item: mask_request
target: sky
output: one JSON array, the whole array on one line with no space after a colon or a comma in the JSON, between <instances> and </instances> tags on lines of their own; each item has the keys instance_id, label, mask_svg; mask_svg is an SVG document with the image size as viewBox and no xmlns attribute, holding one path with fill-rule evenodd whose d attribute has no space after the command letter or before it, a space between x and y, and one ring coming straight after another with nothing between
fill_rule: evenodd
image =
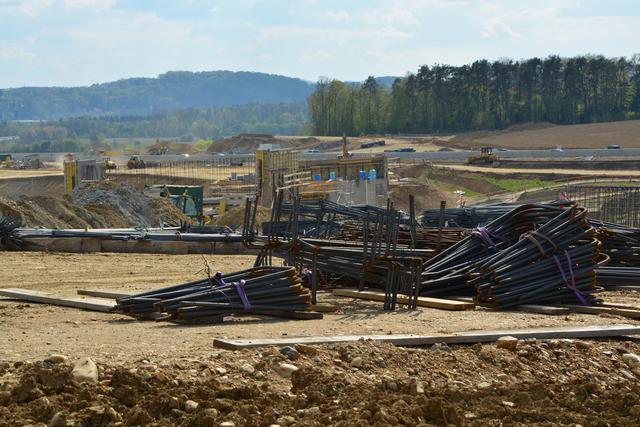
<instances>
[{"instance_id":1,"label":"sky","mask_svg":"<svg viewBox=\"0 0 640 427\"><path fill-rule=\"evenodd\" d=\"M363 80L368 76L401 76L417 70L420 65L442 64L461 65L483 58L493 60L504 58L521 59L535 56L593 54L630 57L640 51L640 0L297 0L0 0L0 88L28 86L79 86L131 77L154 77L169 70L206 71L213 70L256 71L302 78L311 81L324 77L355 81Z\"/></svg>"}]
</instances>

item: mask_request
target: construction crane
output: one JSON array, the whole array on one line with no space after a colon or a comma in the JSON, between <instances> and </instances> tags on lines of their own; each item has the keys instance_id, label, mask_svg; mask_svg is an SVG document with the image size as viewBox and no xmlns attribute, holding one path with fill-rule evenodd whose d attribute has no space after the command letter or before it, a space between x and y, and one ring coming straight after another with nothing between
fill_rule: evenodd
<instances>
[{"instance_id":1,"label":"construction crane","mask_svg":"<svg viewBox=\"0 0 640 427\"><path fill-rule=\"evenodd\" d=\"M496 166L499 162L497 154L493 152L493 147L481 147L481 151L479 156L469 156L468 159L467 164L474 165L472 164L489 165Z\"/></svg>"}]
</instances>

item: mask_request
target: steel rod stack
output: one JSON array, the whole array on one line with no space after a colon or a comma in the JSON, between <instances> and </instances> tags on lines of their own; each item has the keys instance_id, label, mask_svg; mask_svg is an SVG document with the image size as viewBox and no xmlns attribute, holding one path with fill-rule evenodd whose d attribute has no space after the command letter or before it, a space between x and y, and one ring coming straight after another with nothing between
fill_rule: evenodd
<instances>
[{"instance_id":1,"label":"steel rod stack","mask_svg":"<svg viewBox=\"0 0 640 427\"><path fill-rule=\"evenodd\" d=\"M491 222L485 227L479 227L473 230L471 235L425 262L423 266L421 290L423 295L437 296L466 295L475 295L475 288L468 283L471 273L478 263L507 248L519 240L521 235L534 231L539 227L563 212L562 208L556 206L536 205L520 205Z\"/></svg>"},{"instance_id":2,"label":"steel rod stack","mask_svg":"<svg viewBox=\"0 0 640 427\"><path fill-rule=\"evenodd\" d=\"M606 259L596 269L596 274L598 285L607 288L614 287L619 288L627 286L640 286L640 229L617 224L590 219L590 224L595 227L597 237L602 243L600 250Z\"/></svg>"},{"instance_id":3,"label":"steel rod stack","mask_svg":"<svg viewBox=\"0 0 640 427\"><path fill-rule=\"evenodd\" d=\"M525 304L573 304L592 305L596 300L593 295L597 290L594 271L599 257L598 249L600 242L593 237L595 232L586 221L586 210L571 207L536 230L525 234L514 244L477 264L471 273L472 278L468 283L476 288L476 298L478 302L495 308L506 309Z\"/></svg>"},{"instance_id":4,"label":"steel rod stack","mask_svg":"<svg viewBox=\"0 0 640 427\"><path fill-rule=\"evenodd\" d=\"M384 309L395 309L398 292L417 297L416 287L419 283L421 261L430 257L434 251L414 248L409 244L398 244L400 228L405 216L394 208L393 203L389 201L386 210L369 206L355 207L344 206L324 200L303 200L296 198L291 202L285 203L281 190L273 202L271 223L266 236L257 236L250 230L243 234L247 246L261 249L254 265L271 265L274 255L285 259L286 264L295 267L301 274L306 272L310 275L311 301L315 304L317 288L321 285L329 286L336 281L342 286L372 287L385 290ZM313 220L324 227L316 227L317 232L311 238L301 229L301 225ZM247 204L244 229L253 230L251 219L255 203L249 200ZM341 230L345 226L359 230L348 240L342 239ZM286 233L278 232L282 228L281 223L286 223Z\"/></svg>"},{"instance_id":5,"label":"steel rod stack","mask_svg":"<svg viewBox=\"0 0 640 427\"><path fill-rule=\"evenodd\" d=\"M258 267L227 274L216 273L213 277L201 280L173 286L118 299L117 311L137 317L142 317L154 312L160 313L167 319L189 322L212 321L222 321L223 316L234 315L261 314L285 317L296 317L296 313L309 309L310 291L302 285L302 279L293 267Z\"/></svg>"},{"instance_id":6,"label":"steel rod stack","mask_svg":"<svg viewBox=\"0 0 640 427\"><path fill-rule=\"evenodd\" d=\"M17 230L22 226L21 221L17 218L9 216L0 216L0 249L6 248L13 250L20 250L23 246L23 241Z\"/></svg>"}]
</instances>

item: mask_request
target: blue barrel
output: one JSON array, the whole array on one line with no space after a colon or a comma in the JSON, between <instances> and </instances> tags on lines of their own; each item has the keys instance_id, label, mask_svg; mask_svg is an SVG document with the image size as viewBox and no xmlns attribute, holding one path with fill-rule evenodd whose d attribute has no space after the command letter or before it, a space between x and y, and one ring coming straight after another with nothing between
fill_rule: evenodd
<instances>
[{"instance_id":1,"label":"blue barrel","mask_svg":"<svg viewBox=\"0 0 640 427\"><path fill-rule=\"evenodd\" d=\"M336 173L335 171L331 171L329 174L329 179L332 180L336 180Z\"/></svg>"},{"instance_id":2,"label":"blue barrel","mask_svg":"<svg viewBox=\"0 0 640 427\"><path fill-rule=\"evenodd\" d=\"M366 180L367 178L367 172L363 170L359 171L359 179L362 180Z\"/></svg>"},{"instance_id":3,"label":"blue barrel","mask_svg":"<svg viewBox=\"0 0 640 427\"><path fill-rule=\"evenodd\" d=\"M371 169L369 172L369 180L375 180L377 177L377 173L375 169Z\"/></svg>"},{"instance_id":4,"label":"blue barrel","mask_svg":"<svg viewBox=\"0 0 640 427\"><path fill-rule=\"evenodd\" d=\"M314 177L314 181L321 181L321 174L315 174Z\"/></svg>"}]
</instances>

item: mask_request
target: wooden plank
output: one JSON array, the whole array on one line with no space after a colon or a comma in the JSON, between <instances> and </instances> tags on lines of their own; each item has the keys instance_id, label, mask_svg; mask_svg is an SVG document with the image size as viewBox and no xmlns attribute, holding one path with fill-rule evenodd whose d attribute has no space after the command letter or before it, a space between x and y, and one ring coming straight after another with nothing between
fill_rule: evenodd
<instances>
[{"instance_id":1,"label":"wooden plank","mask_svg":"<svg viewBox=\"0 0 640 427\"><path fill-rule=\"evenodd\" d=\"M334 312L336 311L340 308L336 305L319 303L317 304L313 304L309 306L309 310L311 311L322 312Z\"/></svg>"},{"instance_id":2,"label":"wooden plank","mask_svg":"<svg viewBox=\"0 0 640 427\"><path fill-rule=\"evenodd\" d=\"M640 310L634 309L628 309L612 307L594 306L570 305L564 305L564 306L575 312L587 314L606 314L617 315L630 318L636 319L640 318Z\"/></svg>"},{"instance_id":3,"label":"wooden plank","mask_svg":"<svg viewBox=\"0 0 640 427\"><path fill-rule=\"evenodd\" d=\"M529 304L525 305L521 305L514 308L514 310L523 311L532 313L552 315L558 315L567 314L571 311L569 308L556 306L550 306L540 305Z\"/></svg>"},{"instance_id":4,"label":"wooden plank","mask_svg":"<svg viewBox=\"0 0 640 427\"><path fill-rule=\"evenodd\" d=\"M253 311L248 314L265 315L275 317L280 317L284 318L297 319L307 320L316 319L323 319L323 314L318 312L310 311L300 311L274 310L261 309Z\"/></svg>"},{"instance_id":5,"label":"wooden plank","mask_svg":"<svg viewBox=\"0 0 640 427\"><path fill-rule=\"evenodd\" d=\"M116 304L97 299L89 299L74 297L57 297L48 293L18 288L6 288L0 290L0 296L8 297L16 300L40 303L48 304L67 307L77 308L94 311L107 312L111 312Z\"/></svg>"},{"instance_id":6,"label":"wooden plank","mask_svg":"<svg viewBox=\"0 0 640 427\"><path fill-rule=\"evenodd\" d=\"M91 296L101 298L105 298L114 299L131 295L131 293L127 293L122 291L116 291L85 289L81 289L77 290L77 295Z\"/></svg>"},{"instance_id":7,"label":"wooden plank","mask_svg":"<svg viewBox=\"0 0 640 427\"><path fill-rule=\"evenodd\" d=\"M263 339L214 339L213 343L214 347L232 350L238 350L246 348L303 344L331 344L355 342L361 340L371 340L379 342L385 342L400 346L421 346L432 345L436 343L459 344L470 344L492 342L503 336L511 336L521 339L529 338L546 339L569 338L598 338L631 335L640 335L640 326L625 324L615 325L596 325L590 326L503 330L483 331L469 331L451 335L439 336L397 335L361 335L339 336L321 336Z\"/></svg>"},{"instance_id":8,"label":"wooden plank","mask_svg":"<svg viewBox=\"0 0 640 427\"><path fill-rule=\"evenodd\" d=\"M606 291L640 291L640 286L634 285L625 286L623 285L616 285L614 286L608 286L604 287L605 292Z\"/></svg>"},{"instance_id":9,"label":"wooden plank","mask_svg":"<svg viewBox=\"0 0 640 427\"><path fill-rule=\"evenodd\" d=\"M418 297L417 305L423 307L435 308L447 310L471 310L475 308L474 302L457 301L445 299L428 297ZM384 293L382 292L368 290L366 291L361 291L346 289L335 289L332 294L336 296L341 296L374 301L384 301ZM404 295L397 295L397 302L400 304L408 304L409 298Z\"/></svg>"}]
</instances>

